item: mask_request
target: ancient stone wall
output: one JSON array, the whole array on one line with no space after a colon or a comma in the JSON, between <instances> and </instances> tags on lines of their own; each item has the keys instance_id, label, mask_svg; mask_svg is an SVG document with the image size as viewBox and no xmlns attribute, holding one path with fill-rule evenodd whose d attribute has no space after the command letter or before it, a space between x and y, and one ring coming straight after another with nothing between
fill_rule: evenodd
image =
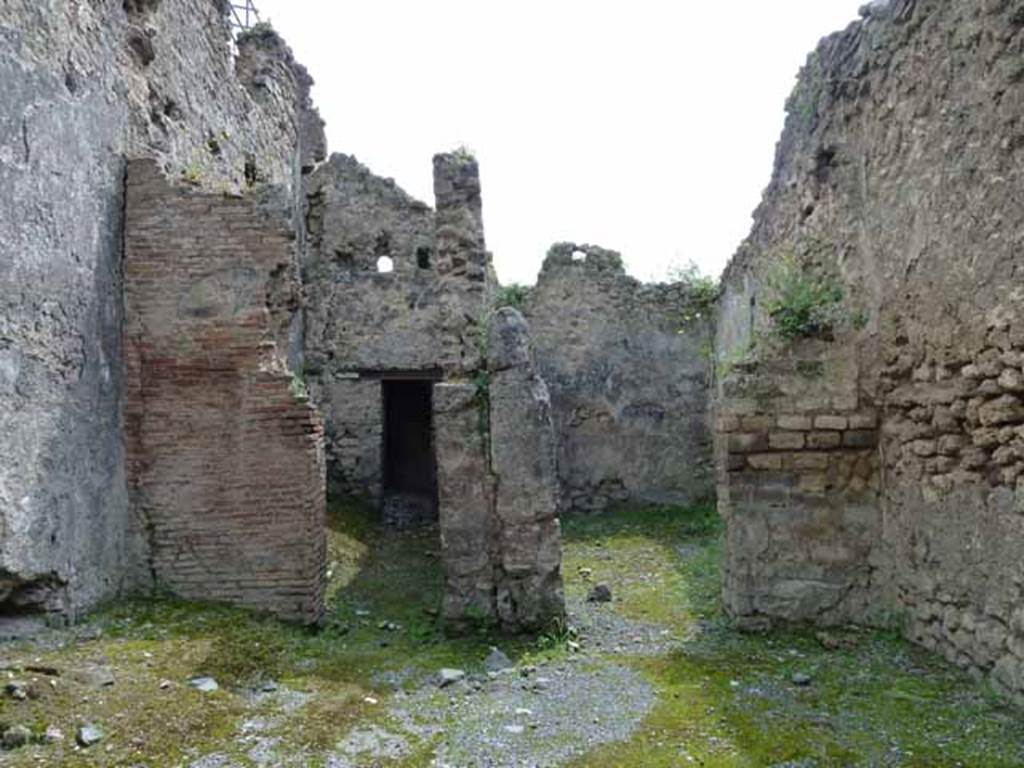
<instances>
[{"instance_id":1,"label":"ancient stone wall","mask_svg":"<svg viewBox=\"0 0 1024 768\"><path fill-rule=\"evenodd\" d=\"M337 154L308 177L305 187L309 242L303 265L305 289L305 367L307 380L325 417L328 439L328 472L332 492L380 498L382 475L381 453L383 417L379 373L384 372L418 373L428 377L439 368L442 355L440 328L440 281L434 238L434 211L407 195L390 180L379 178L351 157ZM378 261L385 257L391 261L391 272L379 272Z\"/></svg>"},{"instance_id":2,"label":"ancient stone wall","mask_svg":"<svg viewBox=\"0 0 1024 768\"><path fill-rule=\"evenodd\" d=\"M485 251L459 255L437 245L461 222L440 222L430 207L408 196L391 180L377 177L352 157L336 154L308 177L305 187L309 243L303 265L305 292L305 370L314 398L324 412L328 437L328 475L332 492L380 498L382 491L382 429L381 378L401 376L437 379L463 376L480 366L481 328L487 308L491 256ZM438 200L462 194L459 184L470 183L440 166L477 168L475 163L459 155L438 155L434 171L439 179ZM471 195L477 216L481 205L478 179ZM380 269L381 259L386 259L387 272Z\"/></svg>"},{"instance_id":3,"label":"ancient stone wall","mask_svg":"<svg viewBox=\"0 0 1024 768\"><path fill-rule=\"evenodd\" d=\"M727 557L729 603L739 616L754 623L767 617L904 622L909 636L975 672L989 672L1005 691L1024 695L1024 501L1024 389L1021 384L1024 343L1021 282L1024 215L1019 192L1024 171L1024 17L1019 3L1002 0L894 0L870 4L862 21L825 40L807 62L791 100L771 184L755 217L755 228L727 271L718 340L719 363L730 369L718 388L719 453L725 460L720 504L729 522ZM826 488L820 512L805 493L794 494L792 471L774 504L775 469L753 467L777 459L754 459L755 425L783 431L783 421L813 415L812 430L800 430L806 447L817 432L817 414L847 425L828 458L830 468L856 421L867 429L876 413L880 431L873 451L866 431L849 447L854 479ZM785 342L770 314L777 305L773 277L785 261L843 288L834 327L818 341ZM798 397L791 398L793 376L802 375Z\"/></svg>"},{"instance_id":4,"label":"ancient stone wall","mask_svg":"<svg viewBox=\"0 0 1024 768\"><path fill-rule=\"evenodd\" d=\"M595 247L562 244L552 247L524 308L531 330L539 372L549 387L559 446L558 463L565 509L595 512L613 503L629 501L684 504L712 497L714 480L708 398L711 376L711 329L707 312L701 317L692 291L682 284L646 285L626 275L619 254Z\"/></svg>"},{"instance_id":5,"label":"ancient stone wall","mask_svg":"<svg viewBox=\"0 0 1024 768\"><path fill-rule=\"evenodd\" d=\"M433 407L434 421L434 443L437 460L438 491L440 512L442 556L445 570L445 589L442 614L447 624L457 629L470 629L471 620L492 621L496 619L494 551L496 524L494 514L494 480L489 463L487 433L488 415L476 384L461 382L441 382L434 387Z\"/></svg>"},{"instance_id":6,"label":"ancient stone wall","mask_svg":"<svg viewBox=\"0 0 1024 768\"><path fill-rule=\"evenodd\" d=\"M848 360L830 357L826 345L806 342L786 355L752 364L739 364L724 377L716 417L718 481L718 508L726 524L727 559L724 576L726 605L743 627L763 627L769 618L814 621L831 624L863 620L872 613L872 550L882 532L878 501L877 412L858 401L856 368Z\"/></svg>"},{"instance_id":7,"label":"ancient stone wall","mask_svg":"<svg viewBox=\"0 0 1024 768\"><path fill-rule=\"evenodd\" d=\"M227 189L262 180L295 187L300 126L313 138L319 124L302 89L306 87L287 50L276 36L257 34L264 57L280 64L249 78L241 66L237 77L223 4L214 0L164 0L135 4L112 0L68 3L9 0L0 15L0 285L0 551L0 611L42 610L71 615L103 598L146 582L145 543L129 514L120 430L124 387L121 342L121 250L124 156L156 156L168 174ZM255 40L242 40L238 55L246 60Z\"/></svg>"},{"instance_id":8,"label":"ancient stone wall","mask_svg":"<svg viewBox=\"0 0 1024 768\"><path fill-rule=\"evenodd\" d=\"M478 167L474 159L458 152L434 157L438 270L449 289L443 292L441 312L444 372L447 382L435 386L434 423L442 552L446 575L444 616L452 627L463 627L475 621L496 622L506 631L539 630L564 615L553 435L547 390L534 370L525 320L511 309L484 316L489 300L487 262Z\"/></svg>"},{"instance_id":9,"label":"ancient stone wall","mask_svg":"<svg viewBox=\"0 0 1024 768\"><path fill-rule=\"evenodd\" d=\"M322 423L286 365L280 343L274 337L272 285L284 273L294 280L295 234L290 221L280 214L281 198L215 196L168 184L154 162L137 160L128 166L125 248L125 351L127 374L125 425L131 503L149 535L151 569L157 581L185 598L228 601L311 624L322 616L326 538L324 513L325 491Z\"/></svg>"},{"instance_id":10,"label":"ancient stone wall","mask_svg":"<svg viewBox=\"0 0 1024 768\"><path fill-rule=\"evenodd\" d=\"M556 444L550 398L546 384L536 372L527 322L518 311L505 307L493 314L488 331L488 384L490 468L495 480L495 519L498 557L496 561L496 602L499 621L508 628L543 630L552 619L565 614L561 572L560 526L558 518L558 480L556 468Z\"/></svg>"}]
</instances>

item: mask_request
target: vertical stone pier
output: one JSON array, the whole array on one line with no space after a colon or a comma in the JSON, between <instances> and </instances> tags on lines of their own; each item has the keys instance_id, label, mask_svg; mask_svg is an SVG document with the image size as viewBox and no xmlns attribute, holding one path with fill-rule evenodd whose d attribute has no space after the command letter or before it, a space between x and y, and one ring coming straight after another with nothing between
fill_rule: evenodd
<instances>
[{"instance_id":1,"label":"vertical stone pier","mask_svg":"<svg viewBox=\"0 0 1024 768\"><path fill-rule=\"evenodd\" d=\"M560 524L557 516L558 488L555 453L555 436L548 387L535 371L527 323L518 311L504 307L491 316L488 349L491 469L495 477L495 511L497 540L500 559L497 564L497 609L501 624L537 630L564 613L561 565Z\"/></svg>"},{"instance_id":2,"label":"vertical stone pier","mask_svg":"<svg viewBox=\"0 0 1024 768\"><path fill-rule=\"evenodd\" d=\"M525 321L516 312L503 312L488 318L487 276L489 259L484 240L478 162L463 151L434 157L437 267L445 288L441 293L442 365L446 379L434 389L434 428L438 475L439 510L446 588L442 615L454 630L479 622L497 623L507 632L537 630L565 614L560 571L561 554L556 502L553 431L546 388L533 370Z\"/></svg>"}]
</instances>

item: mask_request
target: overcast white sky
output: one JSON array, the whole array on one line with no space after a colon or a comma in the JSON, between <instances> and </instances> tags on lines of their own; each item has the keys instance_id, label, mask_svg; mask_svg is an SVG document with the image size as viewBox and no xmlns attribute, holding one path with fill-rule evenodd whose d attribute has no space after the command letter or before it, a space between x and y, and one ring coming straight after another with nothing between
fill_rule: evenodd
<instances>
[{"instance_id":1,"label":"overcast white sky","mask_svg":"<svg viewBox=\"0 0 1024 768\"><path fill-rule=\"evenodd\" d=\"M392 177L411 194L433 205L431 161L432 154L466 144L481 162L486 233L502 282L532 283L549 244L563 239L621 250L631 273L644 279L661 278L670 264L692 260L716 277L750 227L750 217L769 178L786 100L798 69L820 38L854 21L860 0L527 0L500 3L495 0L255 0L317 79L314 97L326 122L330 150L354 155L379 175Z\"/></svg>"}]
</instances>

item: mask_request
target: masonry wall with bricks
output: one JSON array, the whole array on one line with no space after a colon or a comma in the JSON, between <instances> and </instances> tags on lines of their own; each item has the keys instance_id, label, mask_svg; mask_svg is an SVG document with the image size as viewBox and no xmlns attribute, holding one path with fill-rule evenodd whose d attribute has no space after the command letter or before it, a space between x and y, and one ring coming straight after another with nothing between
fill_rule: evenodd
<instances>
[{"instance_id":1,"label":"masonry wall with bricks","mask_svg":"<svg viewBox=\"0 0 1024 768\"><path fill-rule=\"evenodd\" d=\"M289 620L315 624L322 616L324 599L325 489L322 423L298 382L286 367L277 335L289 310L286 297L295 279L295 235L275 195L224 197L169 184L153 161L131 161L127 174L125 273L125 352L127 376L125 423L130 491L134 512L149 538L152 571L157 580L184 598L226 601L266 611Z\"/></svg>"},{"instance_id":2,"label":"masonry wall with bricks","mask_svg":"<svg viewBox=\"0 0 1024 768\"><path fill-rule=\"evenodd\" d=\"M1024 441L1024 291L1020 282L1024 219L1019 192L1024 169L1020 67L1021 23L1016 5L981 1L894 0L866 7L864 20L822 41L805 67L791 98L773 175L749 236L726 271L717 327L720 506L727 519L726 602L739 620L755 625L772 619L858 622L901 627L908 637L1024 701ZM776 321L780 309L801 310L778 289L781 264L806 289L802 331L784 334Z\"/></svg>"},{"instance_id":3,"label":"masonry wall with bricks","mask_svg":"<svg viewBox=\"0 0 1024 768\"><path fill-rule=\"evenodd\" d=\"M724 378L715 421L719 508L727 525L726 600L730 610L741 624L755 629L773 618L839 623L861 618L870 610L871 554L881 527L877 451L878 413L860 401L844 364L827 358L827 351L809 343L799 356L739 367Z\"/></svg>"}]
</instances>

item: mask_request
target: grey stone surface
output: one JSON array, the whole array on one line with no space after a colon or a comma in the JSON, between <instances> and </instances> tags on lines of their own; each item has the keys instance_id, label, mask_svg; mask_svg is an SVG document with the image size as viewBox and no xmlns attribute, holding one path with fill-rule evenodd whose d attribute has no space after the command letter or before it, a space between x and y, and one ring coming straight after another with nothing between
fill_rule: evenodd
<instances>
[{"instance_id":1,"label":"grey stone surface","mask_svg":"<svg viewBox=\"0 0 1024 768\"><path fill-rule=\"evenodd\" d=\"M391 180L377 177L352 157L335 154L307 178L305 189L309 227L309 245L304 264L306 291L306 358L309 371L327 384L340 371L427 370L437 367L441 358L438 295L441 288L435 251L434 214L429 206L410 197ZM392 261L393 271L378 272L378 260L385 257Z\"/></svg>"},{"instance_id":2,"label":"grey stone surface","mask_svg":"<svg viewBox=\"0 0 1024 768\"><path fill-rule=\"evenodd\" d=\"M496 480L495 510L500 558L497 581L497 606L500 620L508 630L539 630L565 614L562 588L560 531L557 516L558 480L555 461L555 437L547 386L534 370L529 344L529 329L523 317L515 309L503 308L492 314L488 334L490 464Z\"/></svg>"},{"instance_id":3,"label":"grey stone surface","mask_svg":"<svg viewBox=\"0 0 1024 768\"><path fill-rule=\"evenodd\" d=\"M598 511L614 503L627 501L684 504L713 496L711 436L708 423L711 332L708 316L686 324L683 319L694 298L684 284L647 285L627 276L618 253L595 247L565 243L553 246L525 305L538 371L550 390L558 447L558 463L565 509L585 512Z\"/></svg>"},{"instance_id":4,"label":"grey stone surface","mask_svg":"<svg viewBox=\"0 0 1024 768\"><path fill-rule=\"evenodd\" d=\"M497 673L507 669L511 669L514 665L510 658L502 651L498 647L493 647L483 663L486 671L493 673Z\"/></svg>"},{"instance_id":5,"label":"grey stone surface","mask_svg":"<svg viewBox=\"0 0 1024 768\"><path fill-rule=\"evenodd\" d=\"M461 155L440 155L434 162L440 215L399 189L392 180L377 177L352 157L337 154L308 177L305 188L309 246L304 259L305 366L313 396L324 412L328 437L329 481L334 492L381 499L383 468L380 455L382 442L381 376L465 377L480 364L479 329L485 315L490 258L484 247L477 163ZM388 259L391 271L378 271L381 259Z\"/></svg>"},{"instance_id":6,"label":"grey stone surface","mask_svg":"<svg viewBox=\"0 0 1024 768\"><path fill-rule=\"evenodd\" d=\"M193 688L203 693L211 693L219 690L219 685L216 680L210 677L200 677L189 680L189 687Z\"/></svg>"},{"instance_id":7,"label":"grey stone surface","mask_svg":"<svg viewBox=\"0 0 1024 768\"><path fill-rule=\"evenodd\" d=\"M227 24L218 5L206 0L166 0L126 9L121 2L63 3L14 0L5 4L0 24L0 284L0 545L0 601L21 610L39 610L72 616L101 599L143 584L148 578L143 537L129 515L120 424L123 387L120 266L124 159L130 155L155 156L169 174L225 190L245 184L247 163L261 179L294 187L297 148L295 78L290 54L278 39L267 42L279 67L259 81L236 77ZM241 43L238 51L245 60L251 44Z\"/></svg>"},{"instance_id":8,"label":"grey stone surface","mask_svg":"<svg viewBox=\"0 0 1024 768\"><path fill-rule=\"evenodd\" d=\"M453 685L464 680L466 676L463 670L447 668L443 668L438 672L437 681L438 687L443 688Z\"/></svg>"},{"instance_id":9,"label":"grey stone surface","mask_svg":"<svg viewBox=\"0 0 1024 768\"><path fill-rule=\"evenodd\" d=\"M104 737L104 733L98 726L89 724L79 727L76 732L76 743L83 748L88 748L94 746L102 741Z\"/></svg>"},{"instance_id":10,"label":"grey stone surface","mask_svg":"<svg viewBox=\"0 0 1024 768\"><path fill-rule=\"evenodd\" d=\"M486 414L476 386L471 384L440 383L434 389L434 430L437 467L442 556L446 575L446 587L442 611L444 618L458 628L473 620L493 620L495 616L494 594L495 576L492 558L494 535L494 480L489 467L485 434Z\"/></svg>"},{"instance_id":11,"label":"grey stone surface","mask_svg":"<svg viewBox=\"0 0 1024 768\"><path fill-rule=\"evenodd\" d=\"M717 342L719 361L733 366L718 388L720 507L727 521L726 601L742 622L771 618L904 624L910 638L977 674L990 673L998 688L1024 697L1024 638L1021 500L1023 463L1019 385L1023 347L1020 233L1024 217L1015 189L1021 176L1023 92L1020 86L1020 9L1010 2L894 0L865 7L866 19L824 40L808 60L792 96L772 178L749 236L726 271ZM843 310L857 320L837 327L832 339L763 344L772 337L769 283L782 255L789 255L803 272L827 275L843 288ZM814 436L792 419L799 415L837 417L849 430L824 454L808 448L763 454L757 444L774 429ZM860 449L865 456L846 464L839 454Z\"/></svg>"},{"instance_id":12,"label":"grey stone surface","mask_svg":"<svg viewBox=\"0 0 1024 768\"><path fill-rule=\"evenodd\" d=\"M440 766L487 766L512 768L561 765L589 752L600 745L628 739L655 703L655 693L637 672L617 665L561 662L544 667L544 684L538 685L539 677L524 680L507 674L483 684L480 690L452 696L445 702L439 698L448 693L427 687L396 704L393 714L400 719L414 720L435 737L435 763Z\"/></svg>"}]
</instances>

